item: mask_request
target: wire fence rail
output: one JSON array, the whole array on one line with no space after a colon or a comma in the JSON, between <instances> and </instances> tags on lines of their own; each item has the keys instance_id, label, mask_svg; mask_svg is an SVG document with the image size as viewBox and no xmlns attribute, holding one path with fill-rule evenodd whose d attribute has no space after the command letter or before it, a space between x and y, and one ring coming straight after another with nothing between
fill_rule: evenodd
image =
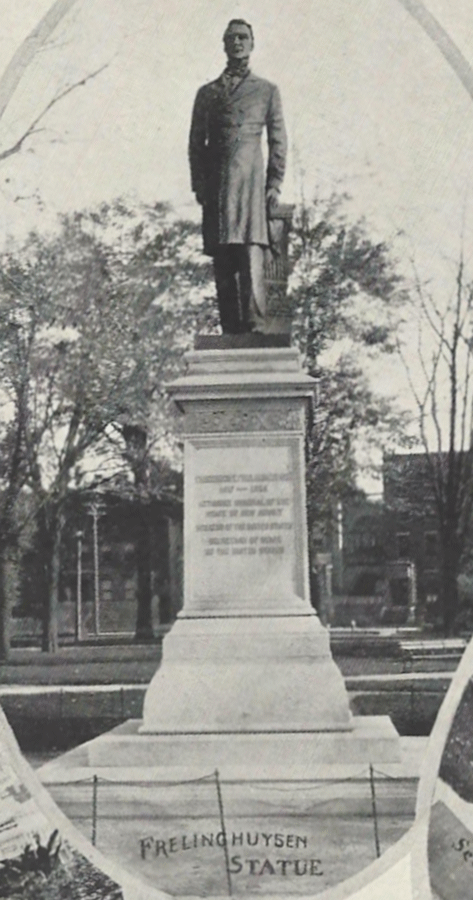
<instances>
[{"instance_id":1,"label":"wire fence rail","mask_svg":"<svg viewBox=\"0 0 473 900\"><path fill-rule=\"evenodd\" d=\"M54 794L66 791L67 797L66 804L75 804L75 813L69 817L76 820L90 820L90 837L93 845L97 846L100 819L126 818L126 814L102 810L104 805L124 803L123 791L131 790L135 803L140 790L144 790L147 804L153 806L153 794L160 789L165 789L181 787L186 788L207 784L213 788L215 800L214 815L218 820L219 834L218 847L222 849L222 864L225 869L226 883L228 895L232 896L234 892L230 862L228 832L224 801L224 795L219 769L198 778L172 781L159 781L110 779L94 774L90 777L64 782L57 782L48 789ZM363 818L371 817L373 825L373 839L375 855L379 857L382 852L379 827L380 813L379 805L382 798L381 787L395 781L400 790L417 782L415 778L393 776L378 770L370 762L368 766L345 778L321 779L308 779L297 786L270 782L246 783L245 788L250 793L270 792L279 795L304 793L313 804L317 802L317 793L325 790L325 797L318 801L325 806L348 795L342 788L350 786L356 790L366 786L366 793L361 795L361 800L366 800L366 811ZM140 814L140 819L150 818L155 820L161 818L161 810L157 808L150 813ZM304 817L317 815L313 812L304 812ZM285 814L291 815L291 811L285 807ZM196 817L209 818L208 814ZM130 816L136 819L136 811ZM279 812L283 803L277 805ZM223 785L232 784L224 781ZM62 801L57 797L60 806Z\"/></svg>"}]
</instances>

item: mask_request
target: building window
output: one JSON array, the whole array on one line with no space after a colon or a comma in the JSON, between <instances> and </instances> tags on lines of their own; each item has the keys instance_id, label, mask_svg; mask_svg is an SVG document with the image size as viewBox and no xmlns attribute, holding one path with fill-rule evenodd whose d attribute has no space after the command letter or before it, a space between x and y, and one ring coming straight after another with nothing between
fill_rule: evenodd
<instances>
[{"instance_id":1,"label":"building window","mask_svg":"<svg viewBox=\"0 0 473 900\"><path fill-rule=\"evenodd\" d=\"M396 533L397 551L398 558L404 559L410 557L411 549L410 536L409 532Z\"/></svg>"},{"instance_id":2,"label":"building window","mask_svg":"<svg viewBox=\"0 0 473 900\"><path fill-rule=\"evenodd\" d=\"M425 550L426 556L431 557L437 557L439 549L438 544L438 535L436 531L425 532Z\"/></svg>"},{"instance_id":3,"label":"building window","mask_svg":"<svg viewBox=\"0 0 473 900\"><path fill-rule=\"evenodd\" d=\"M112 583L111 579L101 580L101 599L105 602L111 602L113 599L113 594Z\"/></svg>"},{"instance_id":4,"label":"building window","mask_svg":"<svg viewBox=\"0 0 473 900\"><path fill-rule=\"evenodd\" d=\"M362 531L356 534L355 534L352 541L355 548L359 550L374 550L379 549L379 539L377 535L367 531Z\"/></svg>"},{"instance_id":5,"label":"building window","mask_svg":"<svg viewBox=\"0 0 473 900\"><path fill-rule=\"evenodd\" d=\"M125 582L125 601L130 602L134 602L136 598L136 587L134 579L126 579Z\"/></svg>"}]
</instances>

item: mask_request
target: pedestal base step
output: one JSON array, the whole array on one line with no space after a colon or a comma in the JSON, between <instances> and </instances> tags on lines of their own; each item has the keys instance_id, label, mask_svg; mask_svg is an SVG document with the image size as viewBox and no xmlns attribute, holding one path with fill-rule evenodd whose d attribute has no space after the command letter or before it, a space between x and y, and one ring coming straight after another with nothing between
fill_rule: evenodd
<instances>
[{"instance_id":1,"label":"pedestal base step","mask_svg":"<svg viewBox=\"0 0 473 900\"><path fill-rule=\"evenodd\" d=\"M130 720L80 748L90 767L125 767L162 768L162 779L175 779L177 767L193 777L202 776L218 768L222 775L237 768L248 772L248 777L283 778L292 772L305 773L307 777L314 777L320 765L387 763L400 761L400 738L388 716L372 717L354 717L352 732L340 732L177 734L138 734L140 720Z\"/></svg>"}]
</instances>

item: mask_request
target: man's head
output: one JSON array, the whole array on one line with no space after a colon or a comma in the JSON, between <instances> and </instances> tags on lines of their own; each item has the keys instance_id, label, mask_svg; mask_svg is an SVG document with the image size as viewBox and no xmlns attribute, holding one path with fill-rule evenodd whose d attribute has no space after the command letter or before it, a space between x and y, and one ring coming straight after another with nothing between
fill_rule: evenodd
<instances>
[{"instance_id":1,"label":"man's head","mask_svg":"<svg viewBox=\"0 0 473 900\"><path fill-rule=\"evenodd\" d=\"M243 60L248 59L254 46L254 42L253 33L251 25L244 20L240 19L232 19L229 23L225 31L223 38L225 51L229 60Z\"/></svg>"}]
</instances>

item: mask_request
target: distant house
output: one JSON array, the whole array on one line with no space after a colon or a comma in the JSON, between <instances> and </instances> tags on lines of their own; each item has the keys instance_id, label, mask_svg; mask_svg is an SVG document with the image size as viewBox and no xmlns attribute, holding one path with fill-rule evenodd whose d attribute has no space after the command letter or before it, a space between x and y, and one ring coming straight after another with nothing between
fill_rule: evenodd
<instances>
[{"instance_id":1,"label":"distant house","mask_svg":"<svg viewBox=\"0 0 473 900\"><path fill-rule=\"evenodd\" d=\"M131 492L110 489L96 494L72 492L68 500L61 558L59 617L59 634L62 639L72 639L79 633L83 639L96 634L134 634L136 629L140 580L149 592L152 628L155 633L174 619L182 605L182 497L168 492L164 497L137 497ZM36 634L40 632L42 598L40 589L44 559L41 546L35 545L24 560L19 607L16 611L15 635L20 637L22 629L30 630L33 621Z\"/></svg>"},{"instance_id":2,"label":"distant house","mask_svg":"<svg viewBox=\"0 0 473 900\"><path fill-rule=\"evenodd\" d=\"M360 493L338 504L334 534L331 547L334 621L344 625L354 621L358 624L400 624L434 618L439 591L440 569L439 525L426 454L422 453L386 455L383 462L383 494L375 500Z\"/></svg>"},{"instance_id":3,"label":"distant house","mask_svg":"<svg viewBox=\"0 0 473 900\"><path fill-rule=\"evenodd\" d=\"M334 588L337 593L363 596L374 595L380 591L380 582L384 581L385 573L386 550L384 505L380 499L372 499L361 494L340 502L337 511L337 531L336 546L333 551L334 555Z\"/></svg>"},{"instance_id":4,"label":"distant house","mask_svg":"<svg viewBox=\"0 0 473 900\"><path fill-rule=\"evenodd\" d=\"M334 624L345 625L355 624L361 626L406 624L412 620L415 601L415 575L411 561L393 557L390 541L390 525L383 497L370 498L360 493L338 504L337 517L336 539L332 548L334 597L332 620Z\"/></svg>"},{"instance_id":5,"label":"distant house","mask_svg":"<svg viewBox=\"0 0 473 900\"><path fill-rule=\"evenodd\" d=\"M428 470L428 461L425 453L410 453L385 456L383 464L383 486L386 515L388 544L388 559L393 560L403 560L414 565L416 576L417 604L422 610L422 614L428 616L434 608L439 593L440 559L439 525L431 481Z\"/></svg>"}]
</instances>

